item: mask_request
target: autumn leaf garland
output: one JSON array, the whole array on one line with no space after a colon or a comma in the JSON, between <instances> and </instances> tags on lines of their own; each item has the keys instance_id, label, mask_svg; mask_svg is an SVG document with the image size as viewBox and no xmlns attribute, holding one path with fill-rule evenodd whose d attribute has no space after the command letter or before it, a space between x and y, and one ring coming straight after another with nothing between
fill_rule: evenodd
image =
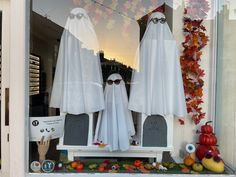
<instances>
[{"instance_id":1,"label":"autumn leaf garland","mask_svg":"<svg viewBox=\"0 0 236 177\"><path fill-rule=\"evenodd\" d=\"M204 83L203 78L205 74L203 69L201 68L200 63L202 54L202 50L207 44L209 40L205 33L206 29L203 24L203 19L192 19L188 12L187 8L185 9L184 26L184 32L185 40L182 45L184 49L183 54L180 58L181 65L185 92L187 108L187 111L191 116L194 123L197 124L201 121L201 119L205 118L205 114L202 109L201 105L203 102L203 87ZM206 5L206 11L209 10Z\"/></svg>"}]
</instances>

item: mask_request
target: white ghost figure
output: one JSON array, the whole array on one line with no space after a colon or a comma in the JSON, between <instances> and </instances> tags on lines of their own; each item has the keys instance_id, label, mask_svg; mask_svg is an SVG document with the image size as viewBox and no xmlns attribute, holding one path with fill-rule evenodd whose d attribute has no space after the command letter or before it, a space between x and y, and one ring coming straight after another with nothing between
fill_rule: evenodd
<instances>
[{"instance_id":1,"label":"white ghost figure","mask_svg":"<svg viewBox=\"0 0 236 177\"><path fill-rule=\"evenodd\" d=\"M70 14L67 19L66 25L62 35L60 45L57 62L55 75L51 97L50 103L50 107L60 108L60 112L64 112L72 114L90 113L98 111L104 109L104 105L103 82L99 55L95 53L99 50L97 37L90 20L85 10L81 8L76 8L71 10Z\"/></svg>"},{"instance_id":2,"label":"white ghost figure","mask_svg":"<svg viewBox=\"0 0 236 177\"><path fill-rule=\"evenodd\" d=\"M143 113L147 115L152 115L156 114L164 116L167 115L186 116L186 106L185 99L182 76L177 46L172 34L166 22L164 14L159 12L155 12L150 16L146 30L140 45L139 54L137 58L138 68L132 72L132 77L130 94L129 105L129 109L138 112Z\"/></svg>"},{"instance_id":3,"label":"white ghost figure","mask_svg":"<svg viewBox=\"0 0 236 177\"><path fill-rule=\"evenodd\" d=\"M121 75L116 73L109 76L107 80L104 93L105 95L105 109L99 113L96 129L94 140L96 142L101 142L108 145L110 151L119 151L117 150L125 151L129 149L131 136L135 135L135 131L132 117L131 112L128 108L128 99L124 81L122 79Z\"/></svg>"}]
</instances>

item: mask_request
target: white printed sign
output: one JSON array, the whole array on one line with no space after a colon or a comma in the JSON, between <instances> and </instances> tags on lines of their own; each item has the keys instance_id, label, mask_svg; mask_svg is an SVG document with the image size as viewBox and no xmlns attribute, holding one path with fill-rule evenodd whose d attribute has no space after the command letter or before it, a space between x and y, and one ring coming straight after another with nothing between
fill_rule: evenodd
<instances>
[{"instance_id":1,"label":"white printed sign","mask_svg":"<svg viewBox=\"0 0 236 177\"><path fill-rule=\"evenodd\" d=\"M64 128L65 116L52 116L50 117L30 117L30 141L40 141L43 136L44 136L44 140L53 139L59 138L63 136L64 130Z\"/></svg>"}]
</instances>

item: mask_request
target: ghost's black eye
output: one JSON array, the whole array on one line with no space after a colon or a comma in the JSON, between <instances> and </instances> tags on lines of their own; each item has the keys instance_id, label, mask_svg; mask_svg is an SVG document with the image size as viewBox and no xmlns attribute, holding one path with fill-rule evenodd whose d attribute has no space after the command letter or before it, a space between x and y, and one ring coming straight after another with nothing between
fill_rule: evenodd
<instances>
[{"instance_id":1,"label":"ghost's black eye","mask_svg":"<svg viewBox=\"0 0 236 177\"><path fill-rule=\"evenodd\" d=\"M153 17L152 22L155 24L157 24L159 20L160 19L154 18Z\"/></svg>"},{"instance_id":2,"label":"ghost's black eye","mask_svg":"<svg viewBox=\"0 0 236 177\"><path fill-rule=\"evenodd\" d=\"M77 13L79 14L76 14L77 19L81 19L84 15L81 13Z\"/></svg>"},{"instance_id":3,"label":"ghost's black eye","mask_svg":"<svg viewBox=\"0 0 236 177\"><path fill-rule=\"evenodd\" d=\"M151 21L155 24L156 24L160 21L161 24L163 24L167 21L166 20L165 18L159 18L161 19L157 18L153 18L149 21Z\"/></svg>"},{"instance_id":4,"label":"ghost's black eye","mask_svg":"<svg viewBox=\"0 0 236 177\"><path fill-rule=\"evenodd\" d=\"M165 18L161 18L160 20L159 18L160 23L163 24L167 21L166 20Z\"/></svg>"}]
</instances>

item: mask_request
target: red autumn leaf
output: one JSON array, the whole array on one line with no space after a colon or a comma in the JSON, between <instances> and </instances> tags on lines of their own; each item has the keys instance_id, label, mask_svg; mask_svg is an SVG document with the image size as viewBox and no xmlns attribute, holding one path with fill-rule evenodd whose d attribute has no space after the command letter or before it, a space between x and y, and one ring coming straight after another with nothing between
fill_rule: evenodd
<instances>
[{"instance_id":1,"label":"red autumn leaf","mask_svg":"<svg viewBox=\"0 0 236 177\"><path fill-rule=\"evenodd\" d=\"M185 123L183 119L178 119L178 120L180 124L180 125L184 125Z\"/></svg>"},{"instance_id":2,"label":"red autumn leaf","mask_svg":"<svg viewBox=\"0 0 236 177\"><path fill-rule=\"evenodd\" d=\"M187 111L188 113L192 112L192 109L189 107L187 107Z\"/></svg>"},{"instance_id":3,"label":"red autumn leaf","mask_svg":"<svg viewBox=\"0 0 236 177\"><path fill-rule=\"evenodd\" d=\"M182 45L184 49L183 54L180 58L180 62L181 66L185 92L187 109L188 113L191 113L193 122L197 124L205 117L205 113L203 113L200 104L204 103L202 99L203 93L203 88L204 82L202 78L205 74L199 63L201 60L202 52L202 48L205 47L209 39L204 32L207 29L202 24L203 20L192 20L188 17L184 17L184 33L185 39ZM201 15L200 9L193 7L187 7L185 10L186 13L193 15ZM191 1L198 3L198 0L189 0ZM207 2L205 8L209 8ZM206 15L202 14L204 16ZM204 1L206 0L201 0Z\"/></svg>"},{"instance_id":4,"label":"red autumn leaf","mask_svg":"<svg viewBox=\"0 0 236 177\"><path fill-rule=\"evenodd\" d=\"M196 54L196 58L199 59L200 59L200 58L202 54L202 52L197 52Z\"/></svg>"},{"instance_id":5,"label":"red autumn leaf","mask_svg":"<svg viewBox=\"0 0 236 177\"><path fill-rule=\"evenodd\" d=\"M201 25L200 28L201 30L206 31L206 30L205 26Z\"/></svg>"}]
</instances>

